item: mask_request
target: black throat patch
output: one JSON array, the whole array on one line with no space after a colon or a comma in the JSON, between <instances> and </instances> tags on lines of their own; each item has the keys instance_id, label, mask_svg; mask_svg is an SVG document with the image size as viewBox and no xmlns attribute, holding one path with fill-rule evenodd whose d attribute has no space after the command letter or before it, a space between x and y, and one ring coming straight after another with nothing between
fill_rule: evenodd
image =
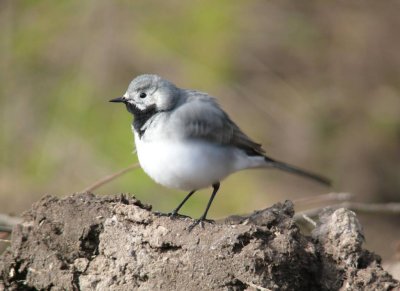
<instances>
[{"instance_id":1,"label":"black throat patch","mask_svg":"<svg viewBox=\"0 0 400 291\"><path fill-rule=\"evenodd\" d=\"M155 105L153 105L148 108L144 110L141 110L135 106L129 103L126 103L127 110L133 114L134 116L133 126L140 138L145 133L145 129L143 130L142 128L145 123L158 112Z\"/></svg>"}]
</instances>

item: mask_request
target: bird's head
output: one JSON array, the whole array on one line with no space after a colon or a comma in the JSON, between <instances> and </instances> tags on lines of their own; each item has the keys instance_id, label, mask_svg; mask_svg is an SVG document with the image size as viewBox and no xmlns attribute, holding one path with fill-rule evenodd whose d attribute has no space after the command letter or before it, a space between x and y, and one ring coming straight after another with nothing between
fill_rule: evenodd
<instances>
[{"instance_id":1,"label":"bird's head","mask_svg":"<svg viewBox=\"0 0 400 291\"><path fill-rule=\"evenodd\" d=\"M170 82L157 75L144 74L146 75L141 75L132 80L125 94L121 97L110 100L110 102L115 102L124 103L129 111L134 115L138 115L144 112L151 111L158 112L172 110L180 97L180 89Z\"/></svg>"}]
</instances>

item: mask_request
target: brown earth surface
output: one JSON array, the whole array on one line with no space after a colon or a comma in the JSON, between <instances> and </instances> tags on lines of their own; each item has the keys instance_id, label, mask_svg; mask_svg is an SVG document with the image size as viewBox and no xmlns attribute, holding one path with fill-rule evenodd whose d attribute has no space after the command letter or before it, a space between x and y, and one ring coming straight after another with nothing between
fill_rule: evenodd
<instances>
[{"instance_id":1,"label":"brown earth surface","mask_svg":"<svg viewBox=\"0 0 400 291\"><path fill-rule=\"evenodd\" d=\"M188 228L194 221L186 216L173 219L151 212L151 208L132 197L123 194L111 197L101 197L86 193L73 195L62 199L49 196L43 198L24 214L22 223L14 227L11 245L0 257L0 290L183 290L394 290L399 287L399 282L381 268L379 256L361 248L364 238L361 227L354 213L346 209L326 210L320 216L319 222L310 237L302 234L293 219L294 211L292 202L279 203L245 217L234 216L213 224L207 222L204 228L196 227L189 233Z\"/></svg>"}]
</instances>

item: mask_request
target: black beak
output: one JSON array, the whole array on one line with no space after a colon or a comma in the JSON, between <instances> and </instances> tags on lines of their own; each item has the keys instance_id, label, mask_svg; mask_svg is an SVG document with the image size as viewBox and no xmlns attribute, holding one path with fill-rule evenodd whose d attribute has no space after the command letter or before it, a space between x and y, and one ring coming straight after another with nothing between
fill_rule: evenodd
<instances>
[{"instance_id":1,"label":"black beak","mask_svg":"<svg viewBox=\"0 0 400 291\"><path fill-rule=\"evenodd\" d=\"M109 102L120 103L124 103L126 100L126 98L124 97L119 97L109 100Z\"/></svg>"}]
</instances>

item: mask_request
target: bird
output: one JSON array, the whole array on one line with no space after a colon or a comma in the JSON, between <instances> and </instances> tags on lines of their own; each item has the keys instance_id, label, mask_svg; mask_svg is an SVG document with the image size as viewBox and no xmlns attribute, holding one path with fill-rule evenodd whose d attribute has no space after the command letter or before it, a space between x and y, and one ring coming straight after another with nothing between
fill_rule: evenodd
<instances>
[{"instance_id":1,"label":"bird","mask_svg":"<svg viewBox=\"0 0 400 291\"><path fill-rule=\"evenodd\" d=\"M206 93L200 91L180 88L171 82L155 74L142 74L132 80L124 95L108 101L125 104L127 111L133 115L132 129L139 163L145 173L157 183L169 188L189 191L183 201L169 214L172 218L178 216L181 208L196 191L212 186L212 192L204 212L189 228L190 230L199 224L204 228L204 222L212 222L206 218L210 207L220 187L221 181L231 174L244 169L263 168L272 168L281 170L307 178L326 185L331 185L330 180L322 176L269 157L259 143L255 142L243 132L221 107L215 98Z\"/></svg>"}]
</instances>

